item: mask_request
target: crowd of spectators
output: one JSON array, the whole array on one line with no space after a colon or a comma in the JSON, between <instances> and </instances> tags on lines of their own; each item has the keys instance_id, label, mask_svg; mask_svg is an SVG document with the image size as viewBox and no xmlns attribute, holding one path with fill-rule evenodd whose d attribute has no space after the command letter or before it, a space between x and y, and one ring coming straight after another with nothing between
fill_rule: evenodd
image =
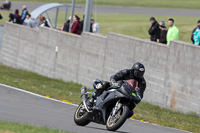
<instances>
[{"instance_id":1,"label":"crowd of spectators","mask_svg":"<svg viewBox=\"0 0 200 133\"><path fill-rule=\"evenodd\" d=\"M32 28L37 29L38 27L42 27L46 26L47 27L51 27L49 22L45 17L41 15L39 17L38 16L39 20L38 22L35 18L31 17L31 13L30 15L25 5L22 8L22 13L23 14L19 15L19 10L17 9L16 8L15 13L10 13L9 16L9 22L13 22L14 23L19 24ZM71 25L70 24L71 17L65 22L63 27L62 30L63 31L68 32L70 31L69 29L71 28L71 33L73 33L79 35L83 32L84 20L84 15L82 21L80 21L80 19L78 15L74 15L76 16L73 16L73 21ZM100 26L97 22L96 24L94 19L91 19L90 30L90 32L95 33L100 33Z\"/></svg>"},{"instance_id":2,"label":"crowd of spectators","mask_svg":"<svg viewBox=\"0 0 200 133\"><path fill-rule=\"evenodd\" d=\"M25 5L22 6L22 12L20 16L18 8L17 10L16 8L15 13L10 13L9 16L9 22L11 22L22 25L32 28L37 29L39 27L44 27L42 26L50 27L48 22L45 18L44 16L40 15L39 18L39 22L37 22L37 20L35 18L31 17L31 13L30 15Z\"/></svg>"},{"instance_id":3,"label":"crowd of spectators","mask_svg":"<svg viewBox=\"0 0 200 133\"><path fill-rule=\"evenodd\" d=\"M82 31L83 33L84 20L84 16L83 14L83 19L81 22L79 16L77 15L76 14L73 18L73 22L71 26L71 33L72 33L76 34L81 35ZM96 21L93 19L91 19L90 28L89 32L94 33L100 33L100 24L94 22ZM64 23L64 25L62 29L62 31L69 32L70 26L71 15L68 20Z\"/></svg>"},{"instance_id":4,"label":"crowd of spectators","mask_svg":"<svg viewBox=\"0 0 200 133\"><path fill-rule=\"evenodd\" d=\"M169 45L170 43L170 41L174 40L178 40L179 38L179 31L177 27L175 26L174 21L171 17L168 21L168 24L169 28L167 28L164 21L161 21L159 24L154 17L151 17L150 20L151 24L152 24L148 32L149 32L150 38L151 41L155 41L156 42L165 44Z\"/></svg>"},{"instance_id":5,"label":"crowd of spectators","mask_svg":"<svg viewBox=\"0 0 200 133\"><path fill-rule=\"evenodd\" d=\"M179 40L179 31L177 27L175 26L174 19L170 18L168 21L168 29L164 21L160 21L162 22L158 23L154 16L150 18L151 26L148 31L148 32L150 36L150 40L158 43L162 43L168 45L170 44L170 41L175 40ZM37 22L37 20L30 15L25 5L24 6L23 4L21 16L19 13L19 10L17 9L16 8L15 13L10 13L9 16L9 22L11 22L19 24L32 28L36 28L46 26L46 27L50 27L49 21L43 16L41 14L39 17L39 22ZM83 32L84 20L84 15L82 20L81 21L78 15L74 15L76 16L73 16L73 23L70 25L71 16L65 23L62 29L62 31L69 32L71 27L71 33L73 33L79 35ZM191 40L194 45L200 45L200 19L197 23L197 27L192 31ZM96 33L100 33L100 25L97 23L96 23L94 19L91 19L90 27L90 31L88 32ZM0 15L0 19L2 19L1 13Z\"/></svg>"},{"instance_id":6,"label":"crowd of spectators","mask_svg":"<svg viewBox=\"0 0 200 133\"><path fill-rule=\"evenodd\" d=\"M9 22L11 22L19 24L23 24L24 20L26 19L26 15L28 15L29 14L27 9L25 5L23 5L22 9L22 13L23 14L19 15L19 10L17 9L16 8L15 13L10 13L9 16Z\"/></svg>"},{"instance_id":7,"label":"crowd of spectators","mask_svg":"<svg viewBox=\"0 0 200 133\"><path fill-rule=\"evenodd\" d=\"M169 28L167 28L164 21L161 21L159 24L154 17L152 17L150 18L151 26L148 32L150 36L150 40L156 42L165 44L169 45L171 40L179 40L179 31L177 27L176 27L174 23L174 19L170 18L168 21L168 24ZM197 25L192 32L191 36L191 40L194 45L200 45L200 20L198 20Z\"/></svg>"}]
</instances>

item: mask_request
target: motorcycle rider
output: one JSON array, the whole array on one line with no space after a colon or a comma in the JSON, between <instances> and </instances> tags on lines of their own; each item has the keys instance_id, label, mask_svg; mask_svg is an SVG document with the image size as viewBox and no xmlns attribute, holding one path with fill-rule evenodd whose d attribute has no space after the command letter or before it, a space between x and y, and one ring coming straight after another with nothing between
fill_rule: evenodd
<instances>
[{"instance_id":1,"label":"motorcycle rider","mask_svg":"<svg viewBox=\"0 0 200 133\"><path fill-rule=\"evenodd\" d=\"M116 73L115 75L111 76L110 80L112 83L116 83L117 81L128 80L134 79L134 80L138 81L138 84L137 91L142 100L143 96L146 86L146 82L143 76L144 76L145 70L145 68L143 64L139 62L135 62L137 63L134 63L131 69L128 69L122 70ZM128 117L131 117L133 114L133 110L136 107L132 107L134 108L130 109L132 111L130 112ZM91 106L93 104L93 100L89 100L87 104L89 106ZM93 94L93 98L92 99L94 98L95 99ZM137 104L140 102L139 100ZM107 87L102 87L105 88Z\"/></svg>"},{"instance_id":2,"label":"motorcycle rider","mask_svg":"<svg viewBox=\"0 0 200 133\"><path fill-rule=\"evenodd\" d=\"M128 69L122 70L117 73L110 78L111 82L116 82L120 80L128 80L133 79L139 82L138 83L137 91L141 99L143 98L143 95L146 88L146 82L144 78L145 68L143 64L139 62L135 62L137 63L134 63L131 69ZM131 117L133 114L133 109L136 107L133 107L130 112L128 117ZM137 104L140 102L139 100Z\"/></svg>"}]
</instances>

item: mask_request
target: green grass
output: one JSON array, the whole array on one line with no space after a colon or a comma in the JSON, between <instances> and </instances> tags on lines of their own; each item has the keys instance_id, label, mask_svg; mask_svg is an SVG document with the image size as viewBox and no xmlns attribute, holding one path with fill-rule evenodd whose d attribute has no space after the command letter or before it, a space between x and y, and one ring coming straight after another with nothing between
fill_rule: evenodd
<instances>
[{"instance_id":1,"label":"green grass","mask_svg":"<svg viewBox=\"0 0 200 133\"><path fill-rule=\"evenodd\" d=\"M160 8L172 8L189 9L199 9L199 7L200 1L198 0L92 0L94 1L94 5L100 5L117 6L134 7L143 7ZM72 3L72 0L27 0L25 1L27 2L43 2L47 3L51 2L66 3ZM85 4L86 2L86 0L76 0L76 4ZM11 1L24 1L26 0L13 0Z\"/></svg>"},{"instance_id":2,"label":"green grass","mask_svg":"<svg viewBox=\"0 0 200 133\"><path fill-rule=\"evenodd\" d=\"M70 133L68 132L62 131L60 130L56 130L45 127L39 127L26 124L15 123L11 122L6 122L0 121L0 133Z\"/></svg>"},{"instance_id":3,"label":"green grass","mask_svg":"<svg viewBox=\"0 0 200 133\"><path fill-rule=\"evenodd\" d=\"M7 84L12 86L21 88L32 92L46 96L50 96L57 99L64 100L72 101L75 103L79 103L80 101L80 89L82 86L82 85L70 82L63 82L65 81L51 79L43 76L40 76L34 73L28 72L21 70L16 70L9 67L5 67L4 65L0 65L0 83Z\"/></svg>"},{"instance_id":4,"label":"green grass","mask_svg":"<svg viewBox=\"0 0 200 133\"><path fill-rule=\"evenodd\" d=\"M14 69L1 64L0 65L0 83L6 84L36 93L46 96L48 95L49 96L53 98L69 101L74 103L78 103L81 101L80 94L80 89L82 85L70 82L67 83L60 80L51 79L43 76L38 75L34 73L28 72L21 70ZM136 119L150 122L165 126L191 131L193 132L200 133L200 117L196 117L194 114L186 115L165 109L146 103L141 103L136 107L135 112L134 119Z\"/></svg>"},{"instance_id":5,"label":"green grass","mask_svg":"<svg viewBox=\"0 0 200 133\"><path fill-rule=\"evenodd\" d=\"M167 109L162 108L158 106L156 106L146 103L141 103L136 107L135 111L135 115L133 117L134 119L146 121L152 123L153 123L164 126L176 128L184 130L191 131L196 133L200 133L200 117L198 117L193 113L187 114L189 115L184 115L181 113L171 111Z\"/></svg>"},{"instance_id":6,"label":"green grass","mask_svg":"<svg viewBox=\"0 0 200 133\"><path fill-rule=\"evenodd\" d=\"M149 21L150 15L139 15L113 14L93 14L92 18L94 18L101 26L101 33L106 34L109 32L114 32L118 33L132 36L144 39L150 38L148 34L148 30L150 26L151 25ZM199 20L199 17L191 17L171 16L166 16L154 15L154 16L158 21L159 22L163 20L165 21L167 26L168 19L172 17L175 21L175 24L178 28L180 33L179 34L179 40L190 42L191 42L190 38L192 31L196 26L197 24L197 20ZM58 17L58 26L60 29L63 25L64 21L64 13L60 13ZM4 19L0 21L2 22L8 20L8 16L9 12L1 12L4 17ZM82 19L83 14L79 13L78 14Z\"/></svg>"}]
</instances>

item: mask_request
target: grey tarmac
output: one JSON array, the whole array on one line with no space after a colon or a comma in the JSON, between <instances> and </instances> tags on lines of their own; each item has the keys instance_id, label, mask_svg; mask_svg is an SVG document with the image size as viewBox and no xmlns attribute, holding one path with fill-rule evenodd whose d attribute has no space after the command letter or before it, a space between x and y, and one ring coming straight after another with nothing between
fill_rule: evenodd
<instances>
[{"instance_id":1,"label":"grey tarmac","mask_svg":"<svg viewBox=\"0 0 200 133\"><path fill-rule=\"evenodd\" d=\"M2 121L17 122L30 124L40 126L46 126L55 129L65 130L67 131L79 133L110 133L106 130L106 126L98 124L92 123L84 127L78 126L74 123L73 118L74 113L77 106L72 104L68 104L60 101L48 98L32 93L19 89L1 84L0 85L0 120ZM187 133L189 132L176 129L161 126L128 119L122 127L116 132L125 133L181 133Z\"/></svg>"}]
</instances>

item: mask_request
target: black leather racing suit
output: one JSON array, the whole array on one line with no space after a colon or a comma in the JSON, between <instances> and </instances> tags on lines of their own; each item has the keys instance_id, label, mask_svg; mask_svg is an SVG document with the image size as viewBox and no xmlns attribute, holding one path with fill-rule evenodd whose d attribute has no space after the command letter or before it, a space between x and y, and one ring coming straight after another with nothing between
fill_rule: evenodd
<instances>
[{"instance_id":1,"label":"black leather racing suit","mask_svg":"<svg viewBox=\"0 0 200 133\"><path fill-rule=\"evenodd\" d=\"M134 70L130 69L124 69L126 70L122 70L115 74L116 75L111 76L110 80L114 79L115 81L124 80L134 79L138 81L138 86L139 90L138 92L142 100L143 96L146 86L146 82L144 78L138 79L140 78L136 78L132 73L133 73L132 71Z\"/></svg>"}]
</instances>

